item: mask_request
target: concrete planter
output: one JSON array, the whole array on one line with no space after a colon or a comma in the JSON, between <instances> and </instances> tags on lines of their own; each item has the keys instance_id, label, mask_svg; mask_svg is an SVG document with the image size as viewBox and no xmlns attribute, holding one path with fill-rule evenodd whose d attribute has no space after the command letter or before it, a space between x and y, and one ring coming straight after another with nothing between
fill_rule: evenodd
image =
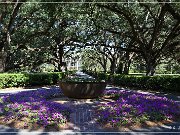
<instances>
[{"instance_id":1,"label":"concrete planter","mask_svg":"<svg viewBox=\"0 0 180 135\"><path fill-rule=\"evenodd\" d=\"M84 99L91 98L89 99L93 98L96 98L102 94L105 89L107 84L105 83L107 82L66 82L60 81L59 84L60 87L65 96L70 97L68 98Z\"/></svg>"}]
</instances>

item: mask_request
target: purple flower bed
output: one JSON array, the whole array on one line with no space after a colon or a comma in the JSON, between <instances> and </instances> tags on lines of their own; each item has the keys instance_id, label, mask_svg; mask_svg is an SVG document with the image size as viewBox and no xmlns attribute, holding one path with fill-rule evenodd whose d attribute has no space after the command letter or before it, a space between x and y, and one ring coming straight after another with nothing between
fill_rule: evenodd
<instances>
[{"instance_id":1,"label":"purple flower bed","mask_svg":"<svg viewBox=\"0 0 180 135\"><path fill-rule=\"evenodd\" d=\"M152 94L145 94L131 91L125 90L110 89L105 91L104 95L112 95L118 96L117 100L116 100L102 104L100 104L97 110L97 114L98 120L101 123L109 123L113 126L131 125L131 124L140 122L141 123L145 122L146 121L160 121L169 119L172 120L176 118L178 116L180 116L180 105L176 102L172 100L165 97L156 96Z\"/></svg>"},{"instance_id":2,"label":"purple flower bed","mask_svg":"<svg viewBox=\"0 0 180 135\"><path fill-rule=\"evenodd\" d=\"M4 120L7 121L11 119L16 119L24 117L26 117L31 118L29 122L38 124L45 127L51 125L61 125L66 123L72 110L58 103L53 102L46 100L48 99L56 96L62 94L59 88L53 87L55 88L47 89L40 89L32 91L27 91L19 92L15 94L8 94L0 98L0 103L1 115L4 116Z\"/></svg>"}]
</instances>

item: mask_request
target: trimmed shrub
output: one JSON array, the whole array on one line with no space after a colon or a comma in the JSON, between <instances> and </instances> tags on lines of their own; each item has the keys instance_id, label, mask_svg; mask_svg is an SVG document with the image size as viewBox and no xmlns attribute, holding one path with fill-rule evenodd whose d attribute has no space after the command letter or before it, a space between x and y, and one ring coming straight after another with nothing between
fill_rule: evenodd
<instances>
[{"instance_id":1,"label":"trimmed shrub","mask_svg":"<svg viewBox=\"0 0 180 135\"><path fill-rule=\"evenodd\" d=\"M0 88L14 87L27 86L44 85L50 85L57 84L58 80L62 78L63 74L65 74L66 73L57 72L53 73L25 73L9 74L6 73L0 74Z\"/></svg>"},{"instance_id":2,"label":"trimmed shrub","mask_svg":"<svg viewBox=\"0 0 180 135\"><path fill-rule=\"evenodd\" d=\"M115 85L121 86L134 87L146 89L156 90L165 91L169 91L180 92L180 76L176 75L177 76L168 75L150 76L134 75L130 75L116 74L112 75L103 73L97 73L91 72L90 75L91 75L98 78L106 80L106 81L111 83Z\"/></svg>"},{"instance_id":3,"label":"trimmed shrub","mask_svg":"<svg viewBox=\"0 0 180 135\"><path fill-rule=\"evenodd\" d=\"M27 81L27 77L23 74L0 74L0 88L12 87L15 86L15 87L18 86L25 86L25 85Z\"/></svg>"}]
</instances>

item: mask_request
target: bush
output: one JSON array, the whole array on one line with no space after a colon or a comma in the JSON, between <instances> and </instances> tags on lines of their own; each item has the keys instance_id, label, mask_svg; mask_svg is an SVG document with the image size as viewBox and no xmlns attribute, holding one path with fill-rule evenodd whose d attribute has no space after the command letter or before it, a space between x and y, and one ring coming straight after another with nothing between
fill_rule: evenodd
<instances>
[{"instance_id":1,"label":"bush","mask_svg":"<svg viewBox=\"0 0 180 135\"><path fill-rule=\"evenodd\" d=\"M17 86L25 86L25 85L27 81L27 77L23 74L0 74L0 88L10 87Z\"/></svg>"},{"instance_id":2,"label":"bush","mask_svg":"<svg viewBox=\"0 0 180 135\"><path fill-rule=\"evenodd\" d=\"M27 86L44 85L50 85L57 84L58 80L62 77L64 73L58 72L54 73L24 73L10 74L4 73L6 74L0 74L0 88L14 87Z\"/></svg>"},{"instance_id":3,"label":"bush","mask_svg":"<svg viewBox=\"0 0 180 135\"><path fill-rule=\"evenodd\" d=\"M95 77L99 78L104 79L109 82L110 82L115 85L122 86L130 87L134 87L146 89L156 90L165 91L169 91L180 92L180 76L178 75L174 76L172 75L168 75L150 76L134 75L130 75L116 74L112 75L103 73L95 73L91 72L90 74ZM89 73L88 71L87 73Z\"/></svg>"}]
</instances>

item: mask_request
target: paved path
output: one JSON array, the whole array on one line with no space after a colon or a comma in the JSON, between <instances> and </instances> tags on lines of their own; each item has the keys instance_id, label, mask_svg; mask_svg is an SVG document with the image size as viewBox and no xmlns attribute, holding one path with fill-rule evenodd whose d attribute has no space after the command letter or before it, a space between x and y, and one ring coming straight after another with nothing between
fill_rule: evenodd
<instances>
[{"instance_id":1,"label":"paved path","mask_svg":"<svg viewBox=\"0 0 180 135\"><path fill-rule=\"evenodd\" d=\"M83 100L75 100L63 97L61 98L57 98L53 99L53 101L62 103L74 109L74 113L72 113L70 117L70 121L68 124L68 129L60 131L61 132L44 132L40 130L41 131L32 131L12 128L1 125L0 126L0 134L9 134L7 135L15 134L19 135L23 134L32 135L45 135L74 134L114 134L112 135L119 134L133 134L137 135L148 134L174 134L172 133L180 134L180 121L175 123L167 124L159 126L153 127L143 128L134 130L134 129L129 132L121 132L114 130L104 129L94 121L96 121L96 119L94 116L94 110L96 106L99 102L103 102L101 101L93 99ZM176 96L172 94L158 93L153 93L159 96L163 96L163 95L167 96L167 97L180 102L180 96ZM0 95L3 95L9 93L22 91L23 90L19 90L13 91L15 90L1 91L0 89ZM37 90L35 89L27 89L30 90Z\"/></svg>"}]
</instances>

